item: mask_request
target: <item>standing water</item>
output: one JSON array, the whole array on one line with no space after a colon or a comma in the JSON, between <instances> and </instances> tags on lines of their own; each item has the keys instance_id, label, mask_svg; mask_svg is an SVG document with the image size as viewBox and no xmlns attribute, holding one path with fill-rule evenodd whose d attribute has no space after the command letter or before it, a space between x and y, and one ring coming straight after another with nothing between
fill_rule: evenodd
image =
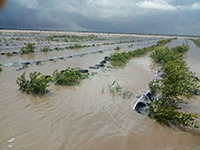
<instances>
[{"instance_id":1,"label":"standing water","mask_svg":"<svg viewBox=\"0 0 200 150\"><path fill-rule=\"evenodd\" d=\"M182 150L196 150L200 149L200 129L185 131L181 131L177 129L172 129L154 122L146 116L141 115L132 110L130 106L132 99L124 99L119 95L110 93L108 89L108 84L112 84L115 79L123 87L129 87L128 90L136 94L141 90L146 90L150 80L154 75L154 70L151 70L151 61L149 56L142 57L130 60L126 67L121 69L103 69L95 70L89 69L90 72L96 72L96 74L88 79L83 80L78 86L61 86L50 84L49 88L51 92L46 95L41 97L26 94L18 90L19 88L16 82L16 78L21 75L24 71L16 71L17 67L12 66L3 68L3 70L0 74L0 92L1 96L0 101L0 149L5 150L84 150L143 150L167 150L171 149ZM87 68L101 61L104 57L109 55L117 45L109 45L105 48L105 44L94 48L95 49L109 49L102 53L91 54L78 57L67 58L65 60L56 60L56 62L43 62L43 65L38 65L32 64L26 70L27 77L30 72L37 71L42 72L42 74L51 74L56 69L61 70L70 67L76 67ZM197 77L200 77L200 69L198 68L200 52L200 49L196 47L192 41L189 41L190 50L186 55L188 64L192 71L196 72ZM200 116L200 97L195 97L187 107L189 112L196 113ZM150 38L144 39L136 44L133 42L133 50L137 48L153 45L158 38L154 37L154 39ZM20 56L16 56L10 59L5 56L0 57L2 63L14 62L22 59L27 60L27 58L20 58ZM122 50L130 49L130 43L126 43L121 46ZM59 52L58 56L73 52L67 49L67 51ZM38 59L44 54L36 53ZM88 48L82 51L92 51L93 49ZM55 56L58 54L54 52L49 54ZM75 53L81 53L81 50L76 50Z\"/></svg>"}]
</instances>

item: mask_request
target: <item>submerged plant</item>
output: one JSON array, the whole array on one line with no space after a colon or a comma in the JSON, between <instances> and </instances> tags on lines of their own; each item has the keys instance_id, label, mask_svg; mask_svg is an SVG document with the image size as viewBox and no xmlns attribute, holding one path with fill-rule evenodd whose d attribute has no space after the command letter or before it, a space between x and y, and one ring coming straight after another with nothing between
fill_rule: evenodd
<instances>
[{"instance_id":1,"label":"submerged plant","mask_svg":"<svg viewBox=\"0 0 200 150\"><path fill-rule=\"evenodd\" d=\"M121 92L122 88L117 81L116 79L111 85L108 85L109 91L111 93L117 92Z\"/></svg>"},{"instance_id":2,"label":"submerged plant","mask_svg":"<svg viewBox=\"0 0 200 150\"><path fill-rule=\"evenodd\" d=\"M131 91L127 90L129 89L127 87L122 93L122 95L123 99L130 98L134 95Z\"/></svg>"},{"instance_id":3,"label":"submerged plant","mask_svg":"<svg viewBox=\"0 0 200 150\"><path fill-rule=\"evenodd\" d=\"M0 72L4 69L1 68L2 64L0 62Z\"/></svg>"},{"instance_id":4,"label":"submerged plant","mask_svg":"<svg viewBox=\"0 0 200 150\"><path fill-rule=\"evenodd\" d=\"M19 90L20 90L27 93L28 94L32 93L33 94L38 95L42 95L46 94L49 90L47 90L47 88L49 85L50 80L49 78L45 78L45 75L39 76L42 74L39 72L33 72L33 73L31 72L29 76L30 78L30 80L26 80L25 75L26 72L25 72L19 77L17 77L16 83L18 84L20 88Z\"/></svg>"},{"instance_id":5,"label":"submerged plant","mask_svg":"<svg viewBox=\"0 0 200 150\"><path fill-rule=\"evenodd\" d=\"M21 48L19 52L21 55L29 53L34 52L35 47L35 43L27 43L27 45Z\"/></svg>"},{"instance_id":6,"label":"submerged plant","mask_svg":"<svg viewBox=\"0 0 200 150\"><path fill-rule=\"evenodd\" d=\"M87 77L89 76L88 73L84 74L78 71L78 68L68 68L65 70L61 71L55 70L53 73L52 81L56 84L61 85L75 85L79 83L81 79L89 78Z\"/></svg>"},{"instance_id":7,"label":"submerged plant","mask_svg":"<svg viewBox=\"0 0 200 150\"><path fill-rule=\"evenodd\" d=\"M51 50L49 46L46 46L40 49L41 52L47 52L52 51L52 48Z\"/></svg>"},{"instance_id":8,"label":"submerged plant","mask_svg":"<svg viewBox=\"0 0 200 150\"><path fill-rule=\"evenodd\" d=\"M12 57L13 55L9 52L8 51L5 55L8 57Z\"/></svg>"},{"instance_id":9,"label":"submerged plant","mask_svg":"<svg viewBox=\"0 0 200 150\"><path fill-rule=\"evenodd\" d=\"M121 86L120 85L117 81L117 79L114 81L113 82L111 85L108 85L108 91L113 94L117 93L118 94L124 98L122 99L131 98L132 95L133 97L133 93L132 92L128 90L128 89L127 87L124 91L123 89L125 89Z\"/></svg>"},{"instance_id":10,"label":"submerged plant","mask_svg":"<svg viewBox=\"0 0 200 150\"><path fill-rule=\"evenodd\" d=\"M64 50L64 48L59 47L55 47L55 50L58 51Z\"/></svg>"},{"instance_id":11,"label":"submerged plant","mask_svg":"<svg viewBox=\"0 0 200 150\"><path fill-rule=\"evenodd\" d=\"M16 68L16 71L24 70L22 69L27 69L29 67L28 64L23 64L21 68L20 66L17 70Z\"/></svg>"},{"instance_id":12,"label":"submerged plant","mask_svg":"<svg viewBox=\"0 0 200 150\"><path fill-rule=\"evenodd\" d=\"M146 48L146 47L142 49L138 49L134 51L122 52L118 53L120 52L116 52L110 55L109 61L114 67L125 66L128 61L133 58L142 56L155 49L155 46L153 46Z\"/></svg>"},{"instance_id":13,"label":"submerged plant","mask_svg":"<svg viewBox=\"0 0 200 150\"><path fill-rule=\"evenodd\" d=\"M200 47L200 39L189 39L192 40L195 44L196 46Z\"/></svg>"},{"instance_id":14,"label":"submerged plant","mask_svg":"<svg viewBox=\"0 0 200 150\"><path fill-rule=\"evenodd\" d=\"M197 123L194 119L198 116L195 114L187 113L180 109L181 108L180 104L185 102L186 100L194 95L200 95L200 87L198 83L199 81L197 77L195 77L194 73L190 71L188 66L183 58L183 52L187 51L187 47L183 46L179 46L172 49L160 49L155 51L150 55L152 59L156 62L160 63L162 67L162 70L165 74L162 79L150 81L149 87L152 93L159 95L157 101L151 102L148 109L149 117L158 122L168 125L183 126L187 126L197 128Z\"/></svg>"},{"instance_id":15,"label":"submerged plant","mask_svg":"<svg viewBox=\"0 0 200 150\"><path fill-rule=\"evenodd\" d=\"M163 46L173 40L177 38L169 38L167 39L159 40L157 43L158 46Z\"/></svg>"},{"instance_id":16,"label":"submerged plant","mask_svg":"<svg viewBox=\"0 0 200 150\"><path fill-rule=\"evenodd\" d=\"M130 58L130 57L126 52L122 52L120 53L116 52L116 53L110 55L109 59L110 63L114 66L124 66Z\"/></svg>"},{"instance_id":17,"label":"submerged plant","mask_svg":"<svg viewBox=\"0 0 200 150\"><path fill-rule=\"evenodd\" d=\"M140 57L147 54L147 53L156 49L157 48L161 48L166 44L172 40L173 40L172 38L170 39L159 40L157 43L157 45L154 45L150 47L145 47L141 49L138 49L134 51L123 52L119 53L117 52L113 54L110 55L110 57L109 62L115 67L125 66L126 64L131 58ZM177 51L180 49L176 48ZM158 58L158 60L161 59L163 58Z\"/></svg>"},{"instance_id":18,"label":"submerged plant","mask_svg":"<svg viewBox=\"0 0 200 150\"><path fill-rule=\"evenodd\" d=\"M85 46L80 45L82 44L76 43L75 45L68 47L71 49L78 49L83 47Z\"/></svg>"},{"instance_id":19,"label":"submerged plant","mask_svg":"<svg viewBox=\"0 0 200 150\"><path fill-rule=\"evenodd\" d=\"M115 50L120 50L120 47L116 47L116 48L113 49Z\"/></svg>"}]
</instances>

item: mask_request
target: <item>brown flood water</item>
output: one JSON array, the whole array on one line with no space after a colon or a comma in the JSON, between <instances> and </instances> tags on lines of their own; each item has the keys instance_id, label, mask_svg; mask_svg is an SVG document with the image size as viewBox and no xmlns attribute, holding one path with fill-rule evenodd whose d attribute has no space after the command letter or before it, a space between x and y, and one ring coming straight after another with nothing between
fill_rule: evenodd
<instances>
[{"instance_id":1,"label":"brown flood water","mask_svg":"<svg viewBox=\"0 0 200 150\"><path fill-rule=\"evenodd\" d=\"M131 102L134 98L128 99L124 99L120 96L109 93L107 86L117 79L118 83L123 87L129 87L129 90L135 94L138 94L140 90L146 90L146 86L154 75L154 70L150 70L151 62L149 56L144 57L131 60L124 69L113 70L109 69L90 70L91 72L97 71L96 75L82 81L80 85L72 87L58 86L51 84L49 88L51 92L44 97L39 97L25 94L19 91L16 82L16 78L21 75L23 71L16 71L16 67L4 67L0 75L0 136L0 149L3 150L131 150L200 150L200 129L184 132L177 129L172 129L154 122L146 116L141 115L135 112L131 108ZM32 65L27 70L27 75L33 71L39 71L45 74L51 74L56 69L60 70L69 67L77 67L86 68L99 62L106 56L112 52L108 51L101 54L93 54L64 60L59 60L55 62L44 62L42 66ZM198 77L200 77L200 70L198 66L200 63L200 48L197 48L192 41L188 41L190 46L190 50L187 54L187 62L192 71L196 72ZM196 113L200 116L200 97L192 99L192 103L187 106L188 111Z\"/></svg>"}]
</instances>

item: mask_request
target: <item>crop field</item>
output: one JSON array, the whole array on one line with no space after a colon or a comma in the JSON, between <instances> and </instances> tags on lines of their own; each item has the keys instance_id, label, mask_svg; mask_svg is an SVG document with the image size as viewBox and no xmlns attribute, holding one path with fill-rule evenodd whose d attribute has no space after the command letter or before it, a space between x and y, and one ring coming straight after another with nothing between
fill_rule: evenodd
<instances>
[{"instance_id":1,"label":"crop field","mask_svg":"<svg viewBox=\"0 0 200 150\"><path fill-rule=\"evenodd\" d=\"M18 30L1 30L0 33L0 111L0 149L31 150L39 149L46 150L66 149L73 150L104 149L104 150L141 149L147 149L151 150L160 149L200 149L200 130L196 127L200 125L200 90L199 86L200 70L199 66L200 62L200 56L199 39L194 37L128 34L74 32L40 31ZM150 103L148 113L141 114L133 109L133 105L142 94L149 90L154 91L159 99L156 103ZM160 71L158 80L154 80ZM171 109L166 111L166 106ZM173 101L173 105L169 102Z\"/></svg>"}]
</instances>

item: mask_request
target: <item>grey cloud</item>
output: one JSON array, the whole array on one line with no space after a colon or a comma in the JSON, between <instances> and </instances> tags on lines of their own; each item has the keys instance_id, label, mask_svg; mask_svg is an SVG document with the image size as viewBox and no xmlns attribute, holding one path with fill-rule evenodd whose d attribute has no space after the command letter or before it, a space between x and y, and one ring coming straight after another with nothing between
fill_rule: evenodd
<instances>
[{"instance_id":1,"label":"grey cloud","mask_svg":"<svg viewBox=\"0 0 200 150\"><path fill-rule=\"evenodd\" d=\"M32 0L31 2L28 0L11 0L7 2L7 6L0 12L0 27L9 28L51 29L57 29L79 31L93 31L116 32L142 33L169 34L185 34L200 35L200 30L198 25L200 24L199 9L199 3L193 0L187 0L183 2L180 0L175 1L173 0L153 0L149 1L133 0L66 0L59 0L55 1L49 0Z\"/></svg>"}]
</instances>

